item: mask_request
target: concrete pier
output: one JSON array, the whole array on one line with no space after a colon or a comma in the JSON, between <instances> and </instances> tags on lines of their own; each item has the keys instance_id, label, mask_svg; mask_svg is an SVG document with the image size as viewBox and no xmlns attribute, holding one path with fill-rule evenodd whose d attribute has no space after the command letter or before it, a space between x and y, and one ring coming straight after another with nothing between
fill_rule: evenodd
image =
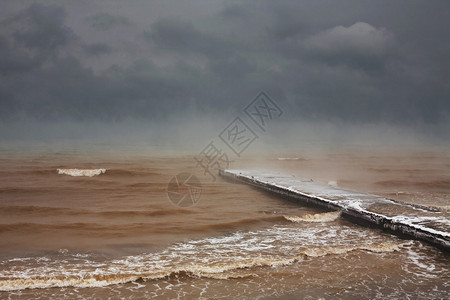
<instances>
[{"instance_id":1,"label":"concrete pier","mask_svg":"<svg viewBox=\"0 0 450 300\"><path fill-rule=\"evenodd\" d=\"M218 174L229 179L252 185L267 191L275 193L303 204L318 206L328 210L338 210L342 212L342 216L356 223L382 228L401 236L425 241L446 251L450 251L450 221L443 212L436 209L397 201L370 194L361 193L307 180L303 180L289 175L251 170L225 170L221 169Z\"/></svg>"}]
</instances>

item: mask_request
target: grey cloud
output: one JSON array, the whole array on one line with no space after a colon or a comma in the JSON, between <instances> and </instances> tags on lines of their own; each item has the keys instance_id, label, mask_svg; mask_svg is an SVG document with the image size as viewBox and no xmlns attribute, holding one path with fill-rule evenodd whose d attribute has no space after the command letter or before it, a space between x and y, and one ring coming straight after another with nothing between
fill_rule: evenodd
<instances>
[{"instance_id":1,"label":"grey cloud","mask_svg":"<svg viewBox=\"0 0 450 300\"><path fill-rule=\"evenodd\" d=\"M86 53L90 55L96 56L104 54L108 54L111 53L112 49L111 47L104 43L93 43L95 44L84 45L83 48Z\"/></svg>"},{"instance_id":2,"label":"grey cloud","mask_svg":"<svg viewBox=\"0 0 450 300\"><path fill-rule=\"evenodd\" d=\"M95 15L94 15L87 18L86 19L91 25L94 28L102 30L108 30L114 27L119 26L127 26L131 25L131 22L126 18L122 16L114 16L107 13L100 13Z\"/></svg>"},{"instance_id":3,"label":"grey cloud","mask_svg":"<svg viewBox=\"0 0 450 300\"><path fill-rule=\"evenodd\" d=\"M256 64L241 56L237 56L229 59L220 60L216 60L212 61L210 67L213 72L219 76L226 78L234 78L239 80L247 74L253 72L257 70Z\"/></svg>"},{"instance_id":4,"label":"grey cloud","mask_svg":"<svg viewBox=\"0 0 450 300\"><path fill-rule=\"evenodd\" d=\"M328 120L360 124L366 122L388 122L405 124L446 122L450 121L448 42L449 32L444 12L448 4L441 2L376 2L368 1L358 5L353 1L336 2L323 0L290 2L260 1L222 7L184 14L175 3L173 9L160 9L150 2L117 10L123 17L113 16L107 5L98 3L98 14L74 4L58 7L35 4L2 22L0 33L0 113L2 120L24 114L31 118L56 120L60 119L113 121L128 118L162 120L175 113L182 113L189 109L210 113L237 112L261 90L267 91L286 110L286 120ZM100 31L128 25L128 18L147 8L149 16L133 19L134 25L120 30ZM393 13L386 13L385 5L389 5ZM193 8L200 3L192 1Z\"/></svg>"},{"instance_id":5,"label":"grey cloud","mask_svg":"<svg viewBox=\"0 0 450 300\"><path fill-rule=\"evenodd\" d=\"M67 119L82 121L87 120L96 120L111 121L124 119L130 117L143 119L148 118L163 118L172 112L185 110L189 105L189 100L202 93L202 87L192 78L200 78L198 74L194 77L196 70L185 66L180 66L169 72L165 72L150 62L144 61L139 61L127 68L113 67L101 74L95 74L88 68L82 66L79 60L73 57L56 60L52 66L44 68L38 68L22 76L14 82L2 87L2 90L7 91L15 90L13 100L7 105L2 105L1 114L3 118L13 115L19 108L24 114L39 120L51 120L55 121ZM17 89L18 85L22 89Z\"/></svg>"},{"instance_id":6,"label":"grey cloud","mask_svg":"<svg viewBox=\"0 0 450 300\"><path fill-rule=\"evenodd\" d=\"M15 16L3 22L3 27L0 33L0 38L1 42L0 49L0 72L5 74L20 72L25 72L30 70L39 66L44 62L56 56L61 48L77 37L71 29L64 25L64 20L66 16L65 10L60 7L54 6L46 6L38 4L33 4L28 8L21 11Z\"/></svg>"},{"instance_id":7,"label":"grey cloud","mask_svg":"<svg viewBox=\"0 0 450 300\"><path fill-rule=\"evenodd\" d=\"M317 59L332 64L345 64L370 71L379 71L387 61L388 56L394 54L395 39L393 34L384 28L376 28L367 23L362 22L358 22L348 27L337 26L317 34L304 39L302 43L309 58Z\"/></svg>"},{"instance_id":8,"label":"grey cloud","mask_svg":"<svg viewBox=\"0 0 450 300\"><path fill-rule=\"evenodd\" d=\"M35 3L15 17L11 22L19 29L13 33L13 36L17 42L29 48L38 49L42 51L53 51L67 44L71 38L75 38L75 36L70 28L64 25L64 20L66 16L65 10L63 8L56 6L46 6Z\"/></svg>"},{"instance_id":9,"label":"grey cloud","mask_svg":"<svg viewBox=\"0 0 450 300\"><path fill-rule=\"evenodd\" d=\"M369 24L362 22L358 22L348 27L340 26L334 27L326 31L310 37L304 41L305 47L310 50L319 52L325 55L334 55L338 54L353 55L382 56L387 52L389 47L393 42L393 34L384 28L377 29Z\"/></svg>"},{"instance_id":10,"label":"grey cloud","mask_svg":"<svg viewBox=\"0 0 450 300\"><path fill-rule=\"evenodd\" d=\"M152 31L144 33L146 40L163 50L186 54L201 54L211 58L226 57L232 54L235 46L233 41L227 41L226 39L210 34L201 31L195 28L192 22L175 19L163 19L152 25Z\"/></svg>"},{"instance_id":11,"label":"grey cloud","mask_svg":"<svg viewBox=\"0 0 450 300\"><path fill-rule=\"evenodd\" d=\"M234 18L239 19L244 18L248 16L248 10L244 7L242 5L238 5L234 4L226 7L220 11L220 16L227 18Z\"/></svg>"},{"instance_id":12,"label":"grey cloud","mask_svg":"<svg viewBox=\"0 0 450 300\"><path fill-rule=\"evenodd\" d=\"M0 73L5 75L12 74L19 72L25 72L30 70L36 67L41 64L41 59L37 57L31 57L14 49L8 39L4 37L0 37Z\"/></svg>"}]
</instances>

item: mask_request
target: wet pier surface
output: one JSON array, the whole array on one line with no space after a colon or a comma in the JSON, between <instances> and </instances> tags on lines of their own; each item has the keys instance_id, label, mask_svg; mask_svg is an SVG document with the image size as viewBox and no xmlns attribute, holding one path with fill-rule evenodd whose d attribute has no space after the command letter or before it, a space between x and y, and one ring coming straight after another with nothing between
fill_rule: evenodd
<instances>
[{"instance_id":1,"label":"wet pier surface","mask_svg":"<svg viewBox=\"0 0 450 300\"><path fill-rule=\"evenodd\" d=\"M401 202L374 195L362 193L298 178L290 175L252 170L218 170L221 176L257 187L280 195L303 204L318 206L328 210L338 210L342 212L342 216L354 222L385 229L401 236L425 241L446 251L450 251L450 221L443 212L433 208Z\"/></svg>"}]
</instances>

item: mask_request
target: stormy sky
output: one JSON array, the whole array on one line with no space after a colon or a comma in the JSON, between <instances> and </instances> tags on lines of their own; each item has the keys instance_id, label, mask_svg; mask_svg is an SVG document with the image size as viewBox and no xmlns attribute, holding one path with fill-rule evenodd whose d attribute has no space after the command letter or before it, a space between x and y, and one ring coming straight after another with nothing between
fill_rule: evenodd
<instances>
[{"instance_id":1,"label":"stormy sky","mask_svg":"<svg viewBox=\"0 0 450 300\"><path fill-rule=\"evenodd\" d=\"M450 1L337 1L333 0L295 1L187 1L101 0L15 1L1 0L0 8L0 114L3 138L14 136L14 130L30 131L29 124L46 123L44 130L63 124L113 123L135 121L150 121L162 124L186 115L201 116L206 119L222 115L231 116L242 109L261 90L265 91L285 110L284 121L357 125L378 124L408 127L415 129L431 128L440 135L450 122Z\"/></svg>"}]
</instances>

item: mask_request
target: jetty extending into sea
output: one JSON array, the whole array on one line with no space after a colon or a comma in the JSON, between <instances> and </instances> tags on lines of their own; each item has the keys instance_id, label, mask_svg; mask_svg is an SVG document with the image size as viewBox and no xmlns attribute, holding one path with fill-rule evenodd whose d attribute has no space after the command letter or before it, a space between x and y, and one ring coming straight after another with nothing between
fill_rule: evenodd
<instances>
[{"instance_id":1,"label":"jetty extending into sea","mask_svg":"<svg viewBox=\"0 0 450 300\"><path fill-rule=\"evenodd\" d=\"M400 236L412 238L424 241L436 246L446 251L450 251L450 221L443 212L433 208L397 201L374 195L362 193L298 178L291 175L285 175L277 173L253 170L240 170L220 169L219 173L222 177L254 186L279 195L302 204L317 206L328 210L341 211L343 217L360 224L381 228L392 232Z\"/></svg>"}]
</instances>

